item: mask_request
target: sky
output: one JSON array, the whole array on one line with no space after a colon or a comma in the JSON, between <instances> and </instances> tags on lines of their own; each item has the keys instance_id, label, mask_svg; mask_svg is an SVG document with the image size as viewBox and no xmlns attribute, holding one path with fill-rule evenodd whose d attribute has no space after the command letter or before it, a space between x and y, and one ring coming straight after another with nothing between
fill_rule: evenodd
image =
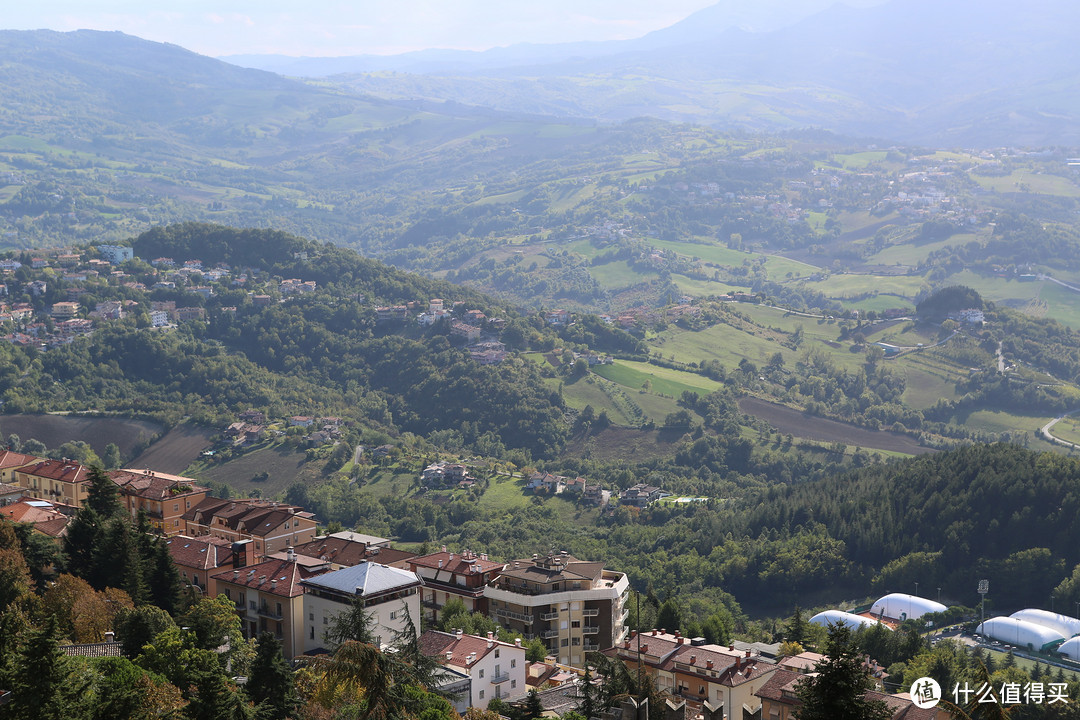
<instances>
[{"instance_id":1,"label":"sky","mask_svg":"<svg viewBox=\"0 0 1080 720\"><path fill-rule=\"evenodd\" d=\"M39 0L24 3L8 1L0 19L2 29L117 30L149 40L173 43L201 54L217 57L240 54L274 54L323 57L368 54L388 55L428 48L479 50L525 42L544 43L635 38L671 25L718 0L384 0L171 0ZM834 0L756 0L782 13L820 9ZM736 6L756 5L754 0L719 0ZM872 4L883 0L847 0L847 4Z\"/></svg>"}]
</instances>

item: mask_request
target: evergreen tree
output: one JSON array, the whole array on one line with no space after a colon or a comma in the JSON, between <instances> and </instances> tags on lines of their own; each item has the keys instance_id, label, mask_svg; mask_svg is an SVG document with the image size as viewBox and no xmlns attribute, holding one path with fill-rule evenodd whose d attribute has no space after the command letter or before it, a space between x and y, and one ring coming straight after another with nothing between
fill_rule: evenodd
<instances>
[{"instance_id":1,"label":"evergreen tree","mask_svg":"<svg viewBox=\"0 0 1080 720\"><path fill-rule=\"evenodd\" d=\"M884 702L867 700L864 693L872 685L862 665L862 659L852 641L850 629L841 624L829 624L826 659L816 666L816 676L807 676L798 684L798 694L803 706L797 711L798 720L888 720L892 714Z\"/></svg>"},{"instance_id":2,"label":"evergreen tree","mask_svg":"<svg viewBox=\"0 0 1080 720\"><path fill-rule=\"evenodd\" d=\"M681 629L681 615L677 604L674 599L669 598L662 603L657 616L656 623L658 627L671 632Z\"/></svg>"},{"instance_id":3,"label":"evergreen tree","mask_svg":"<svg viewBox=\"0 0 1080 720\"><path fill-rule=\"evenodd\" d=\"M245 690L250 698L256 705L256 713L259 720L283 720L294 712L299 702L295 687L293 672L283 656L281 643L271 633L265 632L260 634L257 640L255 657L252 663Z\"/></svg>"},{"instance_id":4,"label":"evergreen tree","mask_svg":"<svg viewBox=\"0 0 1080 720\"><path fill-rule=\"evenodd\" d=\"M117 486L100 466L92 466L89 471L89 479L88 494L83 506L95 511L101 518L110 518L122 512L122 507Z\"/></svg>"},{"instance_id":5,"label":"evergreen tree","mask_svg":"<svg viewBox=\"0 0 1080 720\"><path fill-rule=\"evenodd\" d=\"M66 557L65 564L70 573L86 580L96 589L102 590L105 586L97 571L96 556L102 541L103 532L101 518L94 510L85 506L79 510L68 524L63 541L63 550Z\"/></svg>"},{"instance_id":6,"label":"evergreen tree","mask_svg":"<svg viewBox=\"0 0 1080 720\"><path fill-rule=\"evenodd\" d=\"M13 720L72 720L89 717L89 708L86 700L88 684L82 674L73 671L70 661L59 648L56 636L56 621L51 616L44 629L30 630L26 641L16 661L14 671L11 677L11 700L5 708L4 717Z\"/></svg>"},{"instance_id":7,"label":"evergreen tree","mask_svg":"<svg viewBox=\"0 0 1080 720\"><path fill-rule=\"evenodd\" d=\"M127 518L117 515L107 522L103 530L101 543L94 554L95 572L103 587L115 587L125 590L136 604L141 604L147 600L149 596L144 570L144 564L139 545L140 538L136 535Z\"/></svg>"},{"instance_id":8,"label":"evergreen tree","mask_svg":"<svg viewBox=\"0 0 1080 720\"><path fill-rule=\"evenodd\" d=\"M525 702L525 717L529 720L535 720L541 717L543 713L543 707L536 689L530 689Z\"/></svg>"},{"instance_id":9,"label":"evergreen tree","mask_svg":"<svg viewBox=\"0 0 1080 720\"><path fill-rule=\"evenodd\" d=\"M196 673L194 679L194 693L185 711L185 716L191 720L254 720L254 710L245 700L243 695L232 687L223 672L202 670Z\"/></svg>"},{"instance_id":10,"label":"evergreen tree","mask_svg":"<svg viewBox=\"0 0 1080 720\"><path fill-rule=\"evenodd\" d=\"M156 636L168 629L176 625L167 612L153 605L145 605L131 610L122 610L116 615L115 630L122 645L123 654L132 659L140 654L144 646L151 642Z\"/></svg>"},{"instance_id":11,"label":"evergreen tree","mask_svg":"<svg viewBox=\"0 0 1080 720\"><path fill-rule=\"evenodd\" d=\"M168 546L162 538L156 536L151 544L151 553L145 572L151 603L172 615L177 612L181 593L181 587L179 575L168 551Z\"/></svg>"},{"instance_id":12,"label":"evergreen tree","mask_svg":"<svg viewBox=\"0 0 1080 720\"><path fill-rule=\"evenodd\" d=\"M801 644L805 644L806 636L806 629L802 611L800 607L796 604L793 615L785 630L785 640L795 643Z\"/></svg>"}]
</instances>

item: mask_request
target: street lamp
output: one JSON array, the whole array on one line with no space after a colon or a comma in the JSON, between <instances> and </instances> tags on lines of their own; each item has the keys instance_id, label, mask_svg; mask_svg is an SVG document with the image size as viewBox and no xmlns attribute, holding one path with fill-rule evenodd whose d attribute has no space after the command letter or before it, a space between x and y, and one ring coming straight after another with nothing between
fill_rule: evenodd
<instances>
[{"instance_id":1,"label":"street lamp","mask_svg":"<svg viewBox=\"0 0 1080 720\"><path fill-rule=\"evenodd\" d=\"M988 592L988 580L979 580L977 592L981 595L980 606L980 613L981 623L985 621L984 614L984 608L985 596Z\"/></svg>"},{"instance_id":2,"label":"street lamp","mask_svg":"<svg viewBox=\"0 0 1080 720\"><path fill-rule=\"evenodd\" d=\"M914 583L915 587L915 595L918 596L918 591L919 583L917 582Z\"/></svg>"}]
</instances>

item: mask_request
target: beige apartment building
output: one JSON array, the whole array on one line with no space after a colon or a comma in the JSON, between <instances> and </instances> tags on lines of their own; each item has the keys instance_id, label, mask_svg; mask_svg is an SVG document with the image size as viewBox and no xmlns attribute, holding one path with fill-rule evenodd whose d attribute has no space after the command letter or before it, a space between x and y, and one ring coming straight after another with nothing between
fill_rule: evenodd
<instances>
[{"instance_id":1,"label":"beige apartment building","mask_svg":"<svg viewBox=\"0 0 1080 720\"><path fill-rule=\"evenodd\" d=\"M600 650L622 642L626 635L627 601L629 582L625 574L604 569L602 563L582 561L564 552L557 554L553 552L545 556L534 555L532 559L512 561L484 591L490 615L508 629L523 633L527 639L541 638L560 663L580 667L585 662L585 653Z\"/></svg>"}]
</instances>

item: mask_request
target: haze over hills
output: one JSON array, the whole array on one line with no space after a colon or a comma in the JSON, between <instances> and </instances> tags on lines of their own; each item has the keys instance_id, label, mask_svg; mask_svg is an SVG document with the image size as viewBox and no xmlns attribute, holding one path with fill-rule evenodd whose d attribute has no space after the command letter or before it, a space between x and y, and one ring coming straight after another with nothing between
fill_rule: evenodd
<instances>
[{"instance_id":1,"label":"haze over hills","mask_svg":"<svg viewBox=\"0 0 1080 720\"><path fill-rule=\"evenodd\" d=\"M933 145L985 146L1078 144L1080 137L1075 120L1080 113L1075 75L1078 52L1072 33L1080 17L1077 5L1059 0L1043 0L1022 4L1002 1L937 3L926 0L893 0L879 6L856 8L838 4L786 25L755 24L726 2L710 7L669 28L636 40L548 46L515 46L482 52L426 51L393 57L315 58L235 57L230 61L296 75L323 76L345 72L362 73L342 82L354 89L385 97L447 99L505 110L616 121L641 115L759 131L814 126L845 133Z\"/></svg>"}]
</instances>

